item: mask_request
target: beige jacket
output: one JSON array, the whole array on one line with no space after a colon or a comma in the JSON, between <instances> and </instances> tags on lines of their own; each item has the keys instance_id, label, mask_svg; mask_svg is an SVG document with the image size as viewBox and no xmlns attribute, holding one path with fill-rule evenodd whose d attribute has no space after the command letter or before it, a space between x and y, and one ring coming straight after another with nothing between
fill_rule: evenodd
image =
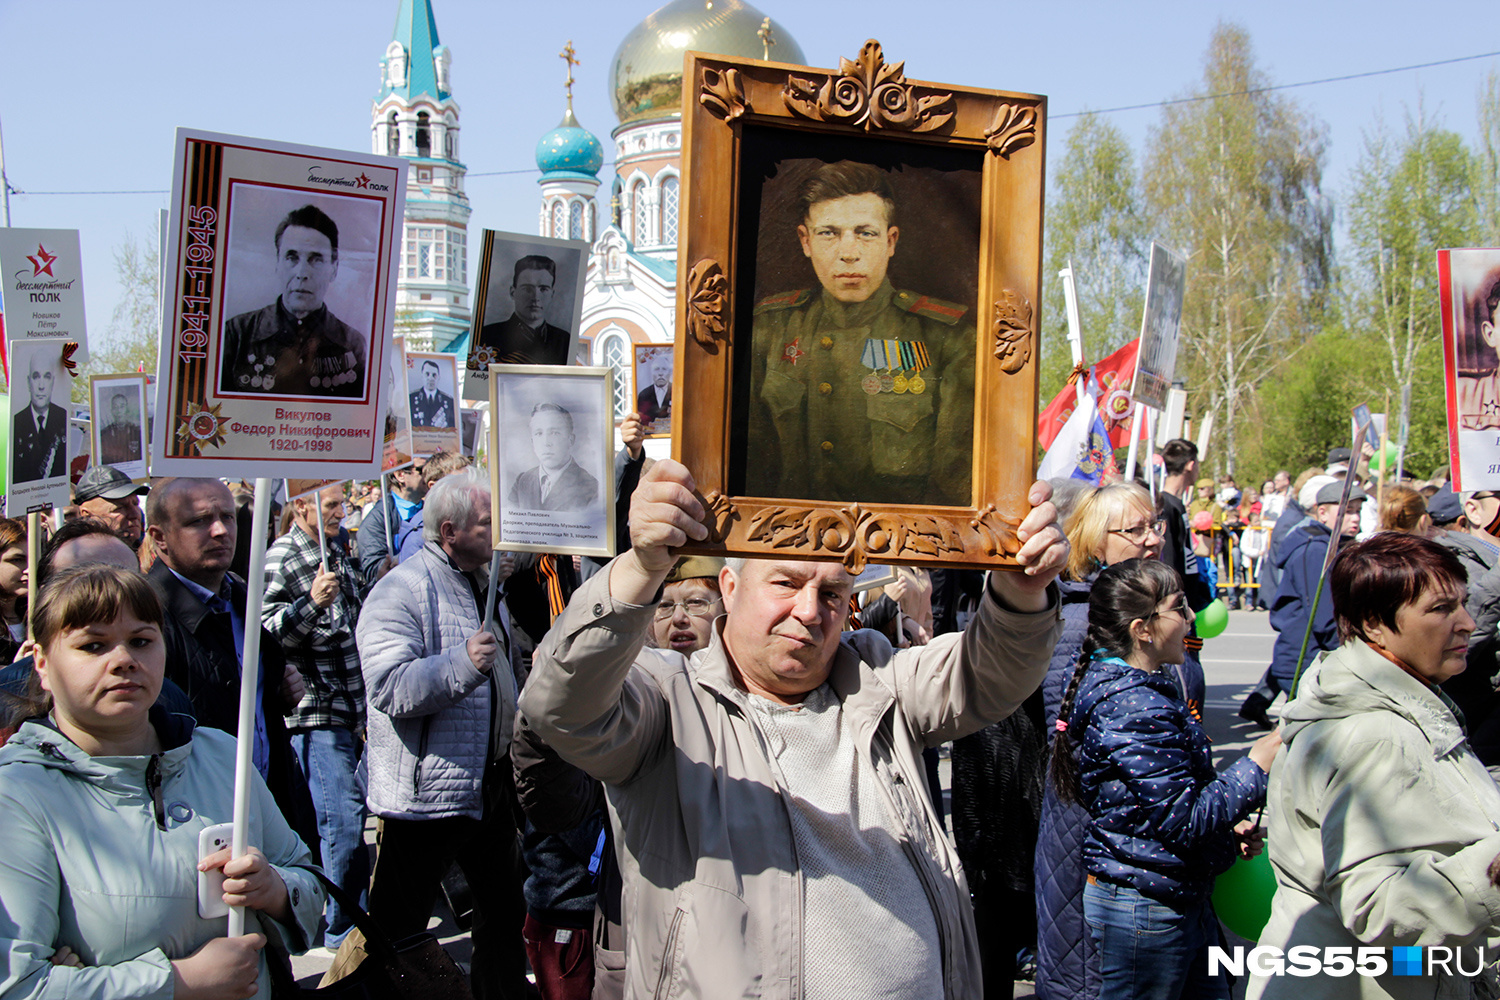
<instances>
[{"instance_id":1,"label":"beige jacket","mask_svg":"<svg viewBox=\"0 0 1500 1000\"><path fill-rule=\"evenodd\" d=\"M1282 718L1283 751L1272 766L1267 800L1269 857L1277 882L1270 916L1258 944L1284 949L1309 945L1320 958L1330 946L1358 955L1360 947L1376 948L1390 962L1393 946L1463 947L1460 968L1473 972L1500 959L1500 891L1491 884L1486 870L1500 852L1500 789L1470 749L1452 703L1359 641L1351 641L1308 670ZM1438 971L1428 975L1424 975L1250 976L1246 996L1252 1000L1463 1000L1496 995L1492 968L1477 980Z\"/></svg>"},{"instance_id":2,"label":"beige jacket","mask_svg":"<svg viewBox=\"0 0 1500 1000\"><path fill-rule=\"evenodd\" d=\"M528 723L565 758L605 783L623 873L626 922L627 998L801 998L803 963L817 960L816 943L804 940L800 875L780 773L768 762L764 735L754 724L729 666L719 633L690 660L672 652L641 648L651 610L610 600L607 568L583 584L537 650L520 708ZM979 996L980 976L968 888L928 798L920 749L960 737L1008 715L1039 685L1062 626L1056 596L1044 613L1020 614L1004 610L986 587L986 598L967 632L942 636L926 647L895 651L882 636L868 631L846 634L836 655L829 680L882 783L888 814L899 818L898 836L925 886L942 936L946 996L954 999Z\"/></svg>"}]
</instances>

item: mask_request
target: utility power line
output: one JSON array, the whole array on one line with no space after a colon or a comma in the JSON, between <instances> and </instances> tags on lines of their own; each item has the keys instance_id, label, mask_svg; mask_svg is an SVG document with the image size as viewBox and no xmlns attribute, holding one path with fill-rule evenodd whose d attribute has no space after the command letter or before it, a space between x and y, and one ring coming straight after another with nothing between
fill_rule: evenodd
<instances>
[{"instance_id":1,"label":"utility power line","mask_svg":"<svg viewBox=\"0 0 1500 1000\"><path fill-rule=\"evenodd\" d=\"M1050 115L1050 120L1075 118L1090 114L1109 114L1188 104L1239 96L1248 96L1284 90L1349 81L1500 57L1500 51L1493 51L1473 55L1305 81L1260 87L1214 94L1162 100L1154 102ZM168 190L26 191L6 182L7 192L23 196L93 196L130 195L168 195ZM540 171L533 168L467 173L469 178L536 174ZM612 168L613 162L603 165Z\"/></svg>"}]
</instances>

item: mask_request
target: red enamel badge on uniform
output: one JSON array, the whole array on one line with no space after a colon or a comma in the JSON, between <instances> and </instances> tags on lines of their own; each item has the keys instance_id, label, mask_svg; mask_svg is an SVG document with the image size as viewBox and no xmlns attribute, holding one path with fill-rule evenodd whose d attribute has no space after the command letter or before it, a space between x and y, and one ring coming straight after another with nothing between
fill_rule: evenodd
<instances>
[{"instance_id":1,"label":"red enamel badge on uniform","mask_svg":"<svg viewBox=\"0 0 1500 1000\"><path fill-rule=\"evenodd\" d=\"M783 356L783 360L795 365L798 359L803 356L806 352L800 349L799 345L800 341L800 337L784 346Z\"/></svg>"}]
</instances>

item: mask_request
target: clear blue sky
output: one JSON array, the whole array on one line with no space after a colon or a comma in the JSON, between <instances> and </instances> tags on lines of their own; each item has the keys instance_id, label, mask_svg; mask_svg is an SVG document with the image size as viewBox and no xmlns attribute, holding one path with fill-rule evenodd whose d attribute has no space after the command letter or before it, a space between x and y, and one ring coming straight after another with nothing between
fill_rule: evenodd
<instances>
[{"instance_id":1,"label":"clear blue sky","mask_svg":"<svg viewBox=\"0 0 1500 1000\"><path fill-rule=\"evenodd\" d=\"M183 126L339 148L369 150L371 100L378 86L378 65L393 28L397 0L140 0L0 0L0 118L8 177L22 192L165 191L170 185L173 128ZM960 2L956 0L844 3L756 0L795 36L812 65L831 66L872 37L914 78L1045 94L1054 117L1048 157L1055 164L1074 111L1158 102L1185 93L1201 76L1203 54L1216 21L1232 19L1250 31L1259 64L1276 83L1293 83L1500 51L1494 2L1260 2ZM453 89L461 108L461 154L468 167L473 228L536 232L538 209L534 146L562 114L564 66L557 54L571 38L583 64L576 69L575 108L581 123L601 137L610 162L614 119L606 82L611 59L622 37L657 6L652 0L556 3L483 0L433 0L441 40L453 51ZM1419 103L1446 125L1473 139L1477 92L1498 58L1284 91L1328 126L1330 149L1324 189L1342 197L1365 131L1382 115L1394 125ZM116 297L111 251L130 233L148 236L167 195L35 195L11 195L12 225L81 229L91 338L103 335ZM1160 113L1154 108L1111 115L1140 151ZM605 166L602 209L607 210L609 166Z\"/></svg>"}]
</instances>

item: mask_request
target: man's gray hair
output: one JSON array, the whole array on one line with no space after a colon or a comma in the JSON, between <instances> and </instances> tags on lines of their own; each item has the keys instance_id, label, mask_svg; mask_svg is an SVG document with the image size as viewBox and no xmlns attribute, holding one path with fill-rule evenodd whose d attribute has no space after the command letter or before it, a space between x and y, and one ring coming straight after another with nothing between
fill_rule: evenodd
<instances>
[{"instance_id":1,"label":"man's gray hair","mask_svg":"<svg viewBox=\"0 0 1500 1000\"><path fill-rule=\"evenodd\" d=\"M746 562L746 559L742 557L730 557L725 559L725 565L734 575L737 581L742 578Z\"/></svg>"},{"instance_id":2,"label":"man's gray hair","mask_svg":"<svg viewBox=\"0 0 1500 1000\"><path fill-rule=\"evenodd\" d=\"M423 537L426 542L441 543L440 528L444 522L452 522L459 531L472 527L491 502L488 478L472 468L446 476L431 487L423 505Z\"/></svg>"}]
</instances>

